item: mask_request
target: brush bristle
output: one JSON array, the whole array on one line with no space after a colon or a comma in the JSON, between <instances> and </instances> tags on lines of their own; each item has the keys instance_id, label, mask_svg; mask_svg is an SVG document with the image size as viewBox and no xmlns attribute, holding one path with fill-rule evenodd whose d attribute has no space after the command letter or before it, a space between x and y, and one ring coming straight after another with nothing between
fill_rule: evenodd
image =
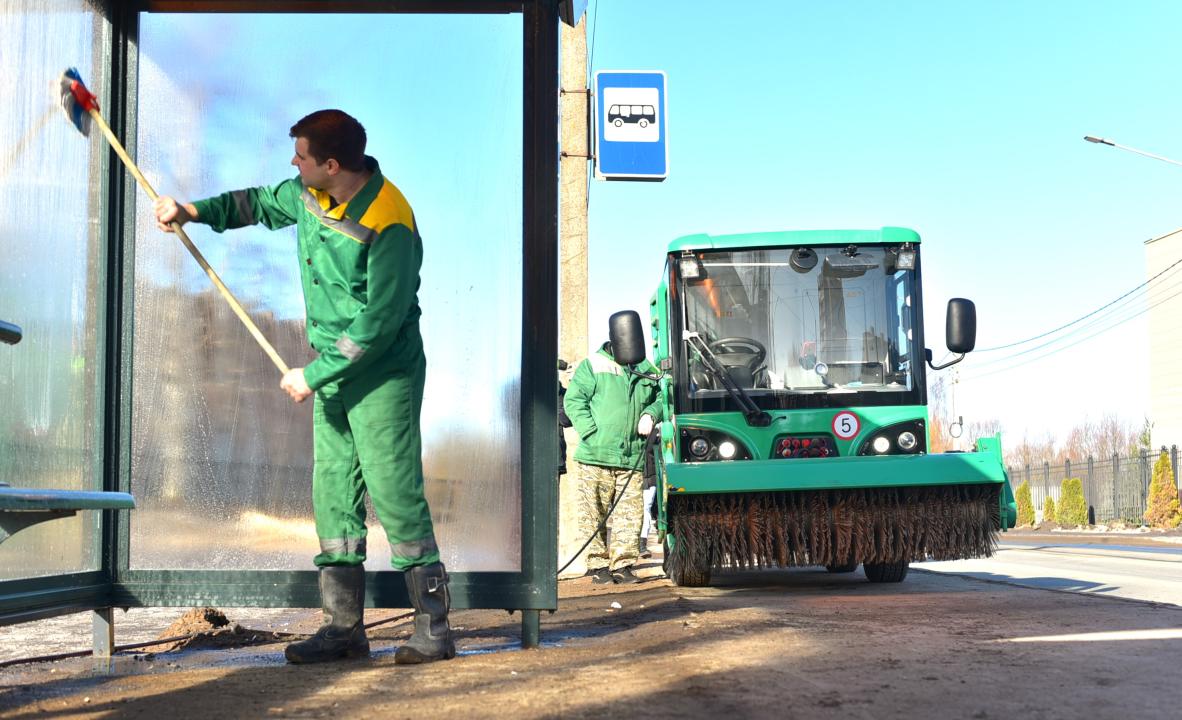
<instances>
[{"instance_id":1,"label":"brush bristle","mask_svg":"<svg viewBox=\"0 0 1182 720\"><path fill-rule=\"evenodd\" d=\"M667 563L674 568L749 568L860 563L889 563L988 557L995 551L1001 522L998 484L925 487L675 495L669 497L668 529L677 541Z\"/></svg>"},{"instance_id":2,"label":"brush bristle","mask_svg":"<svg viewBox=\"0 0 1182 720\"><path fill-rule=\"evenodd\" d=\"M71 67L64 72L60 79L60 100L62 108L70 122L85 136L89 135L91 118L89 114L78 102L73 92L73 86L75 82L82 83L81 77L77 69Z\"/></svg>"}]
</instances>

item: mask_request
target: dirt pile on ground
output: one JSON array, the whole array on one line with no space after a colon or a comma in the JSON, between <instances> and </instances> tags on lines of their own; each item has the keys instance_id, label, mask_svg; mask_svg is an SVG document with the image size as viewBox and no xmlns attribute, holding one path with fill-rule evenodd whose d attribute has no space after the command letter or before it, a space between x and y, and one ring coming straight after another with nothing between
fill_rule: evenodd
<instances>
[{"instance_id":1,"label":"dirt pile on ground","mask_svg":"<svg viewBox=\"0 0 1182 720\"><path fill-rule=\"evenodd\" d=\"M218 648L241 647L274 642L288 638L290 634L267 631L251 630L231 621L222 611L211 607L192 608L157 636L157 640L171 640L171 642L152 646L152 650L157 653L193 648Z\"/></svg>"}]
</instances>

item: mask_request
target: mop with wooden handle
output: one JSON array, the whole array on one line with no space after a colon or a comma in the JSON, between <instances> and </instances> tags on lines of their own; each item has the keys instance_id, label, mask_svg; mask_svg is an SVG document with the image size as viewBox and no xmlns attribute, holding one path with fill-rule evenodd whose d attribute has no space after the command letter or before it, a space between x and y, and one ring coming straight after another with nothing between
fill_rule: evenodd
<instances>
[{"instance_id":1,"label":"mop with wooden handle","mask_svg":"<svg viewBox=\"0 0 1182 720\"><path fill-rule=\"evenodd\" d=\"M113 149L153 202L157 199L158 195L140 171L100 114L95 96L87 90L76 68L70 68L61 76L61 94L62 106L68 118L83 135L88 135L90 119L96 123ZM171 227L189 252L209 277L219 292L282 374L289 372L289 368L250 318L240 303L225 285L184 231L180 223L173 220Z\"/></svg>"}]
</instances>

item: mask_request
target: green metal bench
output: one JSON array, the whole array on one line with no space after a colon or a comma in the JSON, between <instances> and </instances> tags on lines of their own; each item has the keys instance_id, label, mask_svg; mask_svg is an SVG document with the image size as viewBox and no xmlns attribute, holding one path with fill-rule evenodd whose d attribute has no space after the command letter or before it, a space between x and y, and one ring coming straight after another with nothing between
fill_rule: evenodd
<instances>
[{"instance_id":1,"label":"green metal bench","mask_svg":"<svg viewBox=\"0 0 1182 720\"><path fill-rule=\"evenodd\" d=\"M72 516L81 510L133 509L135 505L133 495L120 492L76 491L30 488L18 488L0 484L0 544L18 531L33 525L53 519Z\"/></svg>"},{"instance_id":2,"label":"green metal bench","mask_svg":"<svg viewBox=\"0 0 1182 720\"><path fill-rule=\"evenodd\" d=\"M136 506L133 496L127 493L102 491L78 491L53 489L12 487L0 480L0 544L22 529L50 520L76 515L80 510L113 510L132 509ZM93 626L93 653L104 668L109 669L114 643L112 607L91 607L94 611ZM51 610L47 615L43 607L12 615L0 614L0 625L61 614L61 609ZM0 344L18 344L24 334L19 326L0 320Z\"/></svg>"},{"instance_id":3,"label":"green metal bench","mask_svg":"<svg viewBox=\"0 0 1182 720\"><path fill-rule=\"evenodd\" d=\"M0 544L18 531L39 523L54 519L72 516L81 510L106 510L133 509L135 505L133 496L124 492L80 491L12 487L0 482ZM93 654L99 664L96 668L109 670L111 657L114 647L113 611L110 607L94 608L93 625ZM6 624L1 617L0 625Z\"/></svg>"},{"instance_id":4,"label":"green metal bench","mask_svg":"<svg viewBox=\"0 0 1182 720\"><path fill-rule=\"evenodd\" d=\"M0 481L0 544L19 531L33 525L50 520L74 515L80 510L134 509L135 504L131 494L116 492L82 491L12 487ZM19 326L0 319L0 343L15 345L21 341L23 334Z\"/></svg>"}]
</instances>

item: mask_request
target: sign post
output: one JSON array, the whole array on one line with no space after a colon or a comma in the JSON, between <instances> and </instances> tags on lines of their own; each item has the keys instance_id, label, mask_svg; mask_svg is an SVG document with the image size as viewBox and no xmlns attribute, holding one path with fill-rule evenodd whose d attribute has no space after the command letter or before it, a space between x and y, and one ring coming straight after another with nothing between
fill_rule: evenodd
<instances>
[{"instance_id":1,"label":"sign post","mask_svg":"<svg viewBox=\"0 0 1182 720\"><path fill-rule=\"evenodd\" d=\"M596 144L595 178L605 180L662 181L668 176L666 77L662 71L597 71L594 80Z\"/></svg>"}]
</instances>

